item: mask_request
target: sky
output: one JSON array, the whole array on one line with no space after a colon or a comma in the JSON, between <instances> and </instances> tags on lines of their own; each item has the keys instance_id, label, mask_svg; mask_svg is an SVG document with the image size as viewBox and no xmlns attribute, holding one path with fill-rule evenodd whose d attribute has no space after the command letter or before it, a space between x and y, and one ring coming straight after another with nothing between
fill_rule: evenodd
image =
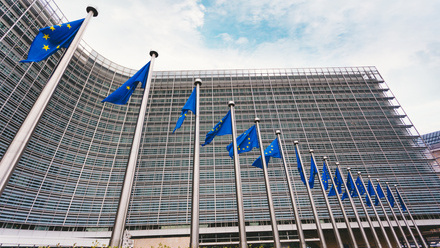
<instances>
[{"instance_id":1,"label":"sky","mask_svg":"<svg viewBox=\"0 0 440 248\"><path fill-rule=\"evenodd\" d=\"M159 54L154 70L227 69L287 68L320 67L375 66L420 134L440 131L440 0L372 0L368 1L318 0L255 0L251 1L235 0L95 0L54 0L69 21L86 17L85 8L90 5L98 9L99 15L90 21L83 40L100 54L118 64L134 69L139 69L150 59L149 50L156 50Z\"/></svg>"}]
</instances>

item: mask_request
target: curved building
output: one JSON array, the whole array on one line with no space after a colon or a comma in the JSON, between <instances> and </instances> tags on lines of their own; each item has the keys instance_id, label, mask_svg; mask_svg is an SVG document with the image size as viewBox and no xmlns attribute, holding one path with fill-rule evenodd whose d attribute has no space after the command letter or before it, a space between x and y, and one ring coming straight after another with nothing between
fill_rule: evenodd
<instances>
[{"instance_id":1,"label":"curved building","mask_svg":"<svg viewBox=\"0 0 440 248\"><path fill-rule=\"evenodd\" d=\"M184 238L189 237L194 114L190 114L181 128L172 134L181 109L191 92L195 78L202 78L200 118L202 137L227 113L229 100L235 100L238 134L248 129L257 115L260 119L263 143L266 147L275 137L275 130L280 129L302 222L310 242L316 242L317 235L305 188L298 174L293 142L299 140L306 169L310 164L308 149L314 149L321 169L321 156L328 156L331 166L339 160L345 176L347 167L390 183L399 185L408 206L423 230L440 225L440 181L432 167L433 160L424 156L425 147L417 143L419 137L375 67L233 70L154 71L136 172L126 225L133 239ZM100 102L136 72L106 59L82 41L70 62L6 188L0 198L0 238L3 246L72 244L87 245L96 240L104 244L110 238L143 90L136 90L128 104L121 106ZM26 57L29 47L39 28L68 21L53 1L0 0L0 157L2 157L61 58L62 51L39 63L17 63ZM201 148L200 225L200 246L238 243L233 161L224 148L231 142L231 136L220 136L209 145ZM262 171L250 165L260 154L255 150L240 155L248 243L266 243L272 240L269 214ZM281 161L273 157L268 167L277 220L282 243L296 243L297 236L294 218ZM328 214L321 192L316 189L313 193L323 229L332 236ZM338 223L344 221L335 199L329 199ZM353 217L353 210L347 205L346 211ZM360 202L355 200L361 212Z\"/></svg>"}]
</instances>

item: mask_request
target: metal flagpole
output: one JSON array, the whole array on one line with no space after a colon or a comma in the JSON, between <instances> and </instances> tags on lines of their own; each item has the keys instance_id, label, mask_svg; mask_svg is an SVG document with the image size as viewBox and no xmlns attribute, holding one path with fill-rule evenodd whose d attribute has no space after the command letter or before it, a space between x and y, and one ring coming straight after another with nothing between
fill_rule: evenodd
<instances>
[{"instance_id":1,"label":"metal flagpole","mask_svg":"<svg viewBox=\"0 0 440 248\"><path fill-rule=\"evenodd\" d=\"M288 187L290 196L295 218L295 222L299 239L300 245L301 248L306 248L307 246L305 240L304 231L303 233L302 225L299 214L298 210L294 197L291 180L290 178L290 174L287 167L287 163L286 161L280 136L281 132L280 130L276 130L276 135L278 140L278 144L281 154L283 162L285 174L286 174L286 180Z\"/></svg>"},{"instance_id":2,"label":"metal flagpole","mask_svg":"<svg viewBox=\"0 0 440 248\"><path fill-rule=\"evenodd\" d=\"M348 198L352 207L356 219L359 226L360 231L367 248L370 248L371 246L367 237L363 226L361 221L355 204L350 193L348 191ZM376 233L373 225L366 209L361 198L360 192L356 186L354 186L355 189L360 199L361 205L362 206L365 213L366 218L371 228L376 244L378 248L382 248L382 247ZM346 183L341 171L340 167L339 162L335 162L336 166L340 173L341 173L341 177L344 187L346 187ZM350 168L347 168L348 174L352 177L350 170ZM335 185L336 194L340 197L339 193L338 193Z\"/></svg>"},{"instance_id":3,"label":"metal flagpole","mask_svg":"<svg viewBox=\"0 0 440 248\"><path fill-rule=\"evenodd\" d=\"M200 122L200 97L200 87L202 83L202 79L196 79L194 83L196 87L196 110L195 117L194 140L194 145L193 168L193 178L192 193L191 216L190 243L190 248L195 248L199 247L199 203L200 195L199 191L200 187Z\"/></svg>"},{"instance_id":4,"label":"metal flagpole","mask_svg":"<svg viewBox=\"0 0 440 248\"><path fill-rule=\"evenodd\" d=\"M366 208L363 199L362 201L362 196L357 186L354 187L361 203L362 209L363 209L365 214L365 218L367 218L368 224L369 224L371 229L371 233L372 233L374 238L374 242L375 242L377 247L382 248L382 244L380 242L379 237L378 237L372 221L371 220L370 216L368 213L367 206ZM362 182L362 186L365 189L364 181L362 179L361 174L362 173L358 172L358 175ZM353 179L353 175L351 173L350 168L347 168L348 172ZM368 192L365 193L368 194Z\"/></svg>"},{"instance_id":5,"label":"metal flagpole","mask_svg":"<svg viewBox=\"0 0 440 248\"><path fill-rule=\"evenodd\" d=\"M429 247L426 243L426 242L419 229L414 219L413 218L412 214L410 212L408 207L407 206L406 210L408 214L410 217L411 221L412 221L415 228L422 242L422 244L424 248L428 248ZM405 204L401 194L400 193L397 187L397 185L393 185L395 186L396 193L397 192L401 198L402 202Z\"/></svg>"},{"instance_id":6,"label":"metal flagpole","mask_svg":"<svg viewBox=\"0 0 440 248\"><path fill-rule=\"evenodd\" d=\"M241 172L240 168L239 157L237 147L237 138L235 120L235 111L234 107L235 105L234 101L229 101L228 105L229 105L231 113L232 138L234 158L234 171L235 175L236 195L237 208L238 220L239 236L240 244L240 248L248 248L247 243L245 225L244 209L241 179Z\"/></svg>"},{"instance_id":7,"label":"metal flagpole","mask_svg":"<svg viewBox=\"0 0 440 248\"><path fill-rule=\"evenodd\" d=\"M411 247L409 242L403 229L398 218L397 217L390 202L388 198L388 193L386 196L386 200L396 223L401 233L407 247L409 248ZM380 184L379 179L377 182L379 186ZM386 181L386 183L388 189L388 184ZM393 195L392 197L394 198Z\"/></svg>"},{"instance_id":8,"label":"metal flagpole","mask_svg":"<svg viewBox=\"0 0 440 248\"><path fill-rule=\"evenodd\" d=\"M307 190L308 195L312 209L318 234L320 240L321 248L327 248L327 246L322 229L315 205L313 199L312 193L309 185L306 178L307 178L304 168L299 148L299 143L298 141L294 141L294 145L298 154L297 154L301 164L302 168L301 170L304 178L306 181L305 185Z\"/></svg>"},{"instance_id":9,"label":"metal flagpole","mask_svg":"<svg viewBox=\"0 0 440 248\"><path fill-rule=\"evenodd\" d=\"M92 16L96 17L98 15L98 11L93 7L86 7L87 15L71 44L58 64L54 72L37 99L29 113L19 129L0 162L0 196L7 185L7 183L20 159L32 135L52 96L56 88L78 45Z\"/></svg>"},{"instance_id":10,"label":"metal flagpole","mask_svg":"<svg viewBox=\"0 0 440 248\"><path fill-rule=\"evenodd\" d=\"M310 152L313 159L314 162L315 160L316 173L318 177L319 185L320 183L321 190L323 194L327 209L328 210L330 219L332 223L334 233L337 243L339 247L343 248L344 246L341 239L339 231L337 227L336 221L335 221L332 209L331 208L327 195L326 191L322 182L320 173L318 168L316 164L316 161L314 156L314 152L311 148Z\"/></svg>"},{"instance_id":11,"label":"metal flagpole","mask_svg":"<svg viewBox=\"0 0 440 248\"><path fill-rule=\"evenodd\" d=\"M398 245L400 247L401 244L400 243L399 237L397 237L396 231L395 231L393 226L391 223L390 218L389 218L384 206L383 207L382 201L381 201L379 196L375 187L373 187L374 191L375 194L380 206L382 209L383 214L385 215L385 219L386 219L393 235L394 239L395 242L396 240L396 245ZM377 179L376 180L379 186L380 185L379 182L381 180ZM368 179L370 179L370 176L368 176ZM383 192L383 189L382 190Z\"/></svg>"},{"instance_id":12,"label":"metal flagpole","mask_svg":"<svg viewBox=\"0 0 440 248\"><path fill-rule=\"evenodd\" d=\"M400 204L395 201L397 205L398 205L398 209L402 218L403 219L406 226L410 234L413 240L416 248L420 247L416 238L413 231L412 230L402 210L401 209ZM391 192L392 196L394 200L395 200L394 194L393 194L391 190Z\"/></svg>"},{"instance_id":13,"label":"metal flagpole","mask_svg":"<svg viewBox=\"0 0 440 248\"><path fill-rule=\"evenodd\" d=\"M351 227L350 222L345 211L342 201L339 194L337 192L336 197L337 199L343 215L351 241L353 248L358 248L353 231ZM324 162L326 163L328 172L330 176L331 182L331 184L334 188L336 191L336 185L334 181L333 175L331 171L330 167L327 161L327 157L323 157ZM356 214L357 216L357 211Z\"/></svg>"},{"instance_id":14,"label":"metal flagpole","mask_svg":"<svg viewBox=\"0 0 440 248\"><path fill-rule=\"evenodd\" d=\"M274 241L274 248L281 248L280 240L278 230L274 208L271 191L270 186L269 178L267 168L264 152L263 144L262 142L259 124L260 119L256 117L254 121L256 123L257 133L258 137L262 163L263 171L265 182L267 197L270 215L271 221L272 230Z\"/></svg>"},{"instance_id":15,"label":"metal flagpole","mask_svg":"<svg viewBox=\"0 0 440 248\"><path fill-rule=\"evenodd\" d=\"M392 248L392 246L390 242L386 232L384 228L381 220L375 208L374 203L372 199L369 194L368 189L365 185L363 179L360 172L358 175L360 178L362 182L363 186L366 190L366 198L367 196L369 200L374 213L377 219L379 225L384 237L388 247L391 248Z\"/></svg>"},{"instance_id":16,"label":"metal flagpole","mask_svg":"<svg viewBox=\"0 0 440 248\"><path fill-rule=\"evenodd\" d=\"M138 156L141 139L142 131L144 124L145 119L145 115L147 108L147 104L151 82L152 70L153 72L155 58L158 57L158 53L155 51L150 51L151 60L146 84L143 95L139 112L136 126L129 157L119 201L118 208L112 233L110 241L110 246L116 246L118 247L122 245L122 239L125 227L127 212L133 185L134 178Z\"/></svg>"},{"instance_id":17,"label":"metal flagpole","mask_svg":"<svg viewBox=\"0 0 440 248\"><path fill-rule=\"evenodd\" d=\"M377 191L375 187L373 187L373 189L375 193L377 200L378 198L379 205L380 205L383 212L386 220L388 224L391 231L392 235L394 238L396 242L396 246L400 246L401 245L396 233L391 222L383 205L381 201ZM377 183L379 183L379 179L376 179ZM370 176L367 177L370 179Z\"/></svg>"}]
</instances>

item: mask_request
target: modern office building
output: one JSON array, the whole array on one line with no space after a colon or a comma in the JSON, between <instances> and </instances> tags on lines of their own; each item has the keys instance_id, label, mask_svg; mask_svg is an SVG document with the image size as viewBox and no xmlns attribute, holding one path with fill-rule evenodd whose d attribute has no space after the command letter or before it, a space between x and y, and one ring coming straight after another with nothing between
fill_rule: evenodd
<instances>
[{"instance_id":1,"label":"modern office building","mask_svg":"<svg viewBox=\"0 0 440 248\"><path fill-rule=\"evenodd\" d=\"M426 144L433 157L437 162L438 165L440 165L440 131L435 131L437 132L434 132L422 135L421 137ZM440 170L439 166L436 167L437 171L440 172Z\"/></svg>"},{"instance_id":2,"label":"modern office building","mask_svg":"<svg viewBox=\"0 0 440 248\"><path fill-rule=\"evenodd\" d=\"M427 134L421 135L422 139L427 143L428 147L431 146L437 146L435 145L440 144L440 131L436 131L436 132L429 133Z\"/></svg>"},{"instance_id":3,"label":"modern office building","mask_svg":"<svg viewBox=\"0 0 440 248\"><path fill-rule=\"evenodd\" d=\"M440 179L433 169L433 160L425 157L426 147L417 142L419 136L375 67L342 67L334 68L166 71L154 71L137 167L126 225L133 239L186 239L189 235L191 200L192 155L194 134L194 114L189 114L181 129L171 134L181 110L191 92L195 78L202 78L200 118L201 139L228 111L228 101L235 100L238 135L251 126L255 117L259 117L264 146L269 145L275 137L275 130L280 130L301 219L310 243L316 242L317 234L306 191L298 174L293 142L299 140L307 175L310 162L309 149L314 149L320 169L322 156L327 156L334 171L334 162L339 161L345 176L347 167L400 186L401 191L419 226L424 230L440 225ZM105 243L110 238L143 90L137 89L127 105L104 104L100 101L137 71L106 59L82 41L74 55L0 199L0 242L2 246L33 245L87 245L94 241ZM17 62L26 57L29 47L39 28L69 21L52 1L0 0L0 158L4 154L62 56L61 50L43 62L22 64ZM216 244L234 244L238 242L233 162L225 148L231 141L231 135L218 137L209 145L201 148L200 223L200 244L204 246ZM240 155L244 205L248 242L256 244L271 242L272 235L262 170L250 165L259 155L258 149ZM282 244L296 243L297 233L281 160L272 158L269 165L269 173L277 220ZM321 192L314 188L313 195L326 236L332 237L331 226ZM343 219L335 198L330 198L335 217L342 225ZM356 227L351 206L346 202L346 209ZM355 199L363 220L360 202Z\"/></svg>"}]
</instances>

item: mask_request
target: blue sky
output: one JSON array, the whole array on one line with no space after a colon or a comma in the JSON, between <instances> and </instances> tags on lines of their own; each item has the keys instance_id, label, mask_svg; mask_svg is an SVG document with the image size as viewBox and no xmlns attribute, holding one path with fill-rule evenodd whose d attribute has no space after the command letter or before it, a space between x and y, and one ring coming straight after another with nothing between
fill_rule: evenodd
<instances>
[{"instance_id":1,"label":"blue sky","mask_svg":"<svg viewBox=\"0 0 440 248\"><path fill-rule=\"evenodd\" d=\"M251 1L201 0L163 0L159 1L147 0L56 0L57 4L69 20L84 18L86 5L95 5L99 11L99 16L91 21L84 37L85 42L105 57L119 64L135 69L141 68L149 59L148 53L152 48L160 52L154 70L217 69L242 68L275 68L367 66L376 66L411 120L421 134L440 130L440 1L425 0L413 1L390 0L350 1L335 0L331 1L317 0L257 0Z\"/></svg>"}]
</instances>

